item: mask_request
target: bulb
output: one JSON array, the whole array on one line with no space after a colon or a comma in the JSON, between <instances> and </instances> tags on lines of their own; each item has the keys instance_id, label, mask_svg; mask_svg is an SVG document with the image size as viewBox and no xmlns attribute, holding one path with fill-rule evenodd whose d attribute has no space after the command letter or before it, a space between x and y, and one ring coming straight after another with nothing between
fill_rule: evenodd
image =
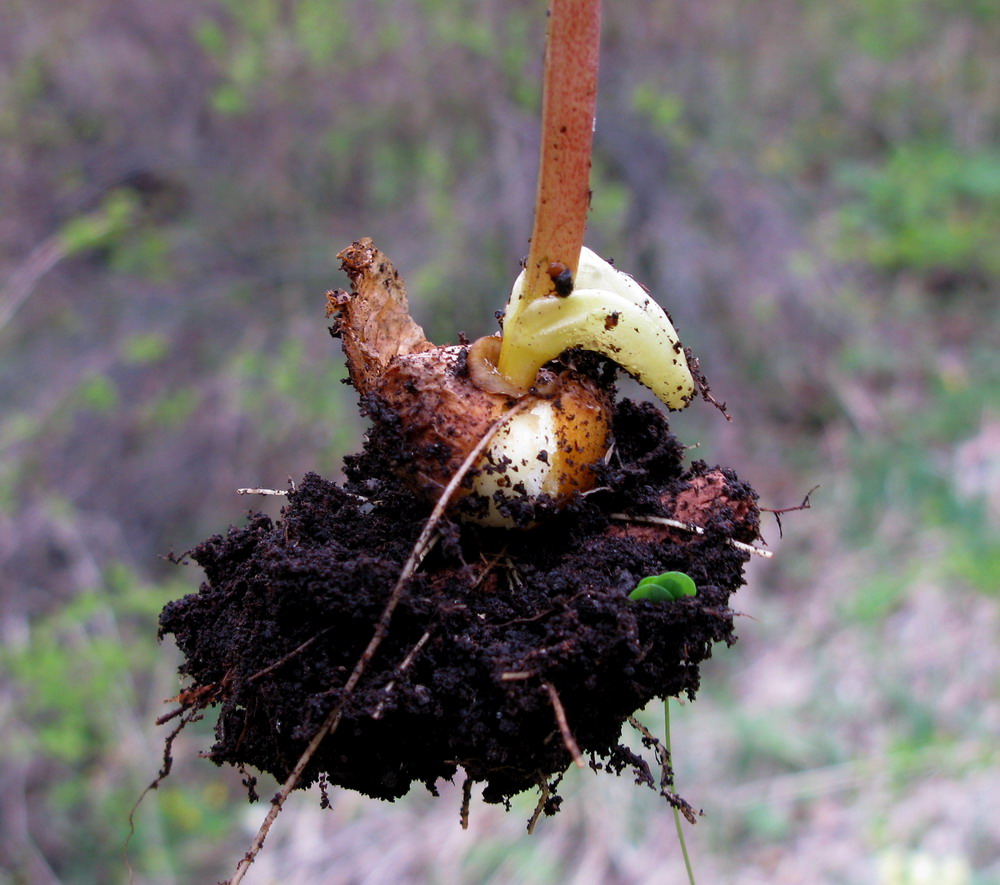
<instances>
[{"instance_id":1,"label":"bulb","mask_svg":"<svg viewBox=\"0 0 1000 885\"><path fill-rule=\"evenodd\" d=\"M475 519L485 525L508 526L511 522L508 505L523 499L538 501L544 496L557 504L564 502L576 491L588 491L596 485L595 464L603 459L608 449L609 431L609 408L600 399L578 383L569 380L551 399L537 398L514 416L496 432L474 472L472 491L489 499L489 512Z\"/></svg>"},{"instance_id":2,"label":"bulb","mask_svg":"<svg viewBox=\"0 0 1000 885\"><path fill-rule=\"evenodd\" d=\"M464 519L488 526L507 527L531 520L518 518L513 514L544 499L556 506L596 485L594 465L602 460L609 446L612 404L608 395L589 379L570 371L542 374L544 392L527 394L519 410L497 429L455 500ZM481 390L469 376L466 348L453 345L396 357L388 367L375 393L396 418L401 445L398 473L413 487L431 500L437 496L459 468L469 452L509 410L513 400L506 393ZM471 493L487 499L481 509L457 503Z\"/></svg>"}]
</instances>

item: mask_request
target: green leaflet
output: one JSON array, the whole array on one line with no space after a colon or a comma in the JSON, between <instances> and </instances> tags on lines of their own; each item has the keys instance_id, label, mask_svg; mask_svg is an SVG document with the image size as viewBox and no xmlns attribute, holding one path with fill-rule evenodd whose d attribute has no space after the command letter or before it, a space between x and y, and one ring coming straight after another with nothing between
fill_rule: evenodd
<instances>
[{"instance_id":1,"label":"green leaflet","mask_svg":"<svg viewBox=\"0 0 1000 885\"><path fill-rule=\"evenodd\" d=\"M692 578L683 572L675 571L670 571L662 574L643 578L629 596L630 601L646 599L654 602L671 601L688 596L696 596L697 588Z\"/></svg>"}]
</instances>

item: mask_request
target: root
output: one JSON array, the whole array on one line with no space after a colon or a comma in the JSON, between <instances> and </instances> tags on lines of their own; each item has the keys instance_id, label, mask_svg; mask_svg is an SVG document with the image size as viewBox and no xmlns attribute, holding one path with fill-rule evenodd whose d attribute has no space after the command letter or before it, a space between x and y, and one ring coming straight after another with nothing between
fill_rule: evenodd
<instances>
[{"instance_id":1,"label":"root","mask_svg":"<svg viewBox=\"0 0 1000 885\"><path fill-rule=\"evenodd\" d=\"M402 597L405 586L437 539L437 527L453 495L470 469L476 464L486 447L500 428L516 414L530 404L530 400L523 400L506 411L487 431L469 453L440 495L391 592L370 640L341 691L339 700L311 740L299 760L279 791L271 801L271 806L249 849L237 865L235 875L224 885L238 885L260 852L271 827L288 797L297 785L322 742L337 729L342 718L344 705L363 675L385 637L393 614Z\"/></svg>"},{"instance_id":2,"label":"root","mask_svg":"<svg viewBox=\"0 0 1000 885\"><path fill-rule=\"evenodd\" d=\"M129 847L132 839L135 834L135 816L140 806L148 794L159 786L170 774L173 764L172 748L175 740L187 725L202 718L202 712L205 705L193 708L189 706L183 706L157 721L157 725L167 721L179 714L183 714L180 721L165 739L161 767L153 781L148 784L142 791L131 808L127 817L128 829L128 834L122 848L123 858L129 873L130 883L134 875L128 855Z\"/></svg>"},{"instance_id":3,"label":"root","mask_svg":"<svg viewBox=\"0 0 1000 885\"><path fill-rule=\"evenodd\" d=\"M385 704L395 685L398 678L406 671L429 638L432 633L429 628L408 653L400 665L396 676L388 682L384 689L384 697L380 701L376 709L372 715L372 719L380 719L384 710Z\"/></svg>"},{"instance_id":4,"label":"root","mask_svg":"<svg viewBox=\"0 0 1000 885\"><path fill-rule=\"evenodd\" d=\"M663 517L653 516L632 516L622 513L613 513L608 516L615 520L625 522L659 525L701 535L705 535L705 529L697 525ZM726 542L734 548L761 558L773 558L773 552L727 537Z\"/></svg>"},{"instance_id":5,"label":"root","mask_svg":"<svg viewBox=\"0 0 1000 885\"><path fill-rule=\"evenodd\" d=\"M729 413L725 402L719 402L712 394L708 381L700 367L700 362L692 353L689 348L685 348L685 354L696 385L696 392L703 400L716 408L723 416L727 422L732 422L732 417Z\"/></svg>"},{"instance_id":6,"label":"root","mask_svg":"<svg viewBox=\"0 0 1000 885\"><path fill-rule=\"evenodd\" d=\"M533 833L536 824L543 813L550 816L557 812L562 800L555 791L558 787L563 777L562 773L558 774L551 782L547 781L544 774L539 771L537 781L541 794L532 815L527 824L527 831L529 835Z\"/></svg>"},{"instance_id":7,"label":"root","mask_svg":"<svg viewBox=\"0 0 1000 885\"><path fill-rule=\"evenodd\" d=\"M523 582L518 571L515 563L510 557L505 555L504 558L504 564L509 583L513 590L520 590L523 586Z\"/></svg>"},{"instance_id":8,"label":"root","mask_svg":"<svg viewBox=\"0 0 1000 885\"><path fill-rule=\"evenodd\" d=\"M480 587L493 570L501 561L507 559L506 548L489 561L484 561L484 566L469 591L475 591Z\"/></svg>"},{"instance_id":9,"label":"root","mask_svg":"<svg viewBox=\"0 0 1000 885\"><path fill-rule=\"evenodd\" d=\"M294 479L289 475L287 478L289 488L285 490L266 488L253 487L247 488L240 488L236 490L237 494L242 495L248 495L252 494L264 496L275 496L286 497L290 491L295 492L296 486Z\"/></svg>"},{"instance_id":10,"label":"root","mask_svg":"<svg viewBox=\"0 0 1000 885\"><path fill-rule=\"evenodd\" d=\"M467 831L469 823L469 815L473 782L471 777L467 776L463 782L462 793L463 795L460 814L460 820L462 829Z\"/></svg>"},{"instance_id":11,"label":"root","mask_svg":"<svg viewBox=\"0 0 1000 885\"><path fill-rule=\"evenodd\" d=\"M787 513L811 509L811 496L822 486L816 485L808 491L799 505L782 508L770 508L764 507L758 508L763 512L768 512L773 514L777 523L779 533L779 537L783 537L783 532L781 519L781 515Z\"/></svg>"},{"instance_id":12,"label":"root","mask_svg":"<svg viewBox=\"0 0 1000 885\"><path fill-rule=\"evenodd\" d=\"M679 811L691 825L695 824L697 820L697 814L691 805L673 790L674 783L673 770L671 764L671 754L664 744L634 717L630 716L627 721L642 735L644 744L653 749L660 767L660 794L668 801L671 806ZM669 702L665 698L664 703Z\"/></svg>"},{"instance_id":13,"label":"root","mask_svg":"<svg viewBox=\"0 0 1000 885\"><path fill-rule=\"evenodd\" d=\"M269 673L274 671L305 650L309 647L318 639L327 633L331 628L326 628L313 636L288 653L261 670L251 676L249 681L254 681Z\"/></svg>"},{"instance_id":14,"label":"root","mask_svg":"<svg viewBox=\"0 0 1000 885\"><path fill-rule=\"evenodd\" d=\"M165 724L180 715L190 712L196 714L216 701L221 693L228 687L230 677L228 674L221 682L204 685L183 691L175 698L167 699L177 701L180 706L156 719L154 723L158 726ZM167 738L171 742L178 732L174 732Z\"/></svg>"},{"instance_id":15,"label":"root","mask_svg":"<svg viewBox=\"0 0 1000 885\"><path fill-rule=\"evenodd\" d=\"M539 786L541 794L527 826L527 832L530 836L533 832L536 824L544 810L548 802L550 794L549 785L543 776L539 781Z\"/></svg>"},{"instance_id":16,"label":"root","mask_svg":"<svg viewBox=\"0 0 1000 885\"><path fill-rule=\"evenodd\" d=\"M542 683L548 693L562 737L565 746L577 767L583 769L585 765L578 745L569 726L565 712L557 691L551 683L546 681Z\"/></svg>"}]
</instances>

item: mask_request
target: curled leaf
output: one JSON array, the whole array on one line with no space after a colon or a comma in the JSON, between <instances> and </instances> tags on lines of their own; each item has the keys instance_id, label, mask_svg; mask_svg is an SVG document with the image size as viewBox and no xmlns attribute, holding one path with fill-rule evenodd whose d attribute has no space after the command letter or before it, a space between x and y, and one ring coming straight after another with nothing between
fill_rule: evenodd
<instances>
[{"instance_id":1,"label":"curled leaf","mask_svg":"<svg viewBox=\"0 0 1000 885\"><path fill-rule=\"evenodd\" d=\"M498 370L522 390L530 388L541 365L568 349L577 347L601 353L613 360L651 390L671 409L684 409L694 396L694 380L676 332L667 314L632 277L620 272L589 249L583 247L572 291L567 295L552 294L531 298L524 292L525 274L521 274L515 282L503 323L503 336L498 362Z\"/></svg>"}]
</instances>

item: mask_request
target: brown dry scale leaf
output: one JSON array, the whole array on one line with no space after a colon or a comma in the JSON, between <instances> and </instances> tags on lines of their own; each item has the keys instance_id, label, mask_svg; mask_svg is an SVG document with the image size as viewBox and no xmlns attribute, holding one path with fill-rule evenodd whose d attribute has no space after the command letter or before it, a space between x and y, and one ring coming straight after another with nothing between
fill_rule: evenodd
<instances>
[{"instance_id":1,"label":"brown dry scale leaf","mask_svg":"<svg viewBox=\"0 0 1000 885\"><path fill-rule=\"evenodd\" d=\"M432 347L409 316L400 275L368 239L340 253L354 290L328 295L363 410L373 422L362 453L346 458L342 485L309 473L290 495L278 522L258 513L245 525L204 541L190 555L206 572L199 592L169 604L161 615L161 635L172 634L184 656L182 707L217 707L216 740L207 754L215 763L254 767L283 781L332 710L343 703L340 727L321 743L299 786L324 780L381 799L395 799L419 781L430 790L462 769L470 782L482 782L487 802L504 802L517 793L542 785L547 814L559 809L554 787L572 759L573 740L594 769L634 770L639 780L654 785L648 764L620 743L626 719L655 698L697 692L700 665L717 642L734 642L731 594L742 585L747 552L731 544L758 539L757 495L729 470L683 461L684 448L670 432L665 416L650 404L615 403L610 364L586 354L553 366L535 396L574 414L597 415L590 443L562 440L546 456L591 464L588 495L568 481L539 501L512 493L494 504L525 530L487 527L464 518L481 516L491 507L470 478L440 531L441 539L409 581L382 642L357 686L347 695L343 687L369 641L390 593L439 494L468 449L513 402L504 395L485 393L469 381L466 346ZM632 602L626 597L642 577L672 570L687 572L697 583L698 595L668 603ZM665 526L624 522L620 515L676 519L705 528L701 534ZM488 460L472 473L495 471Z\"/></svg>"}]
</instances>

